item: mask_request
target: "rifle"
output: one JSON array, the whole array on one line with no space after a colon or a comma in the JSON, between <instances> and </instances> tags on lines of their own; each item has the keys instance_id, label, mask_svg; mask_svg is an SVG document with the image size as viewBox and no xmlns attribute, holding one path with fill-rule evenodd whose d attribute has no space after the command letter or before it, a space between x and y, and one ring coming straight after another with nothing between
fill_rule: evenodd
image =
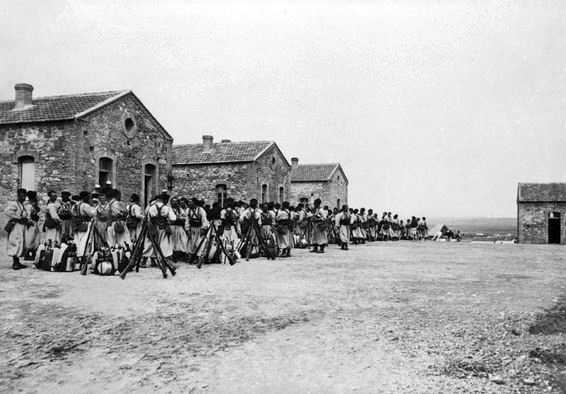
<instances>
[{"instance_id":1,"label":"rifle","mask_svg":"<svg viewBox=\"0 0 566 394\"><path fill-rule=\"evenodd\" d=\"M81 267L81 271L80 274L84 276L87 274L88 267L88 263L89 259L85 256L90 243L91 243L91 239L93 234L93 228L95 225L94 218L93 218L90 223L89 231L88 232L87 236L87 240L85 244L85 248L82 255L83 263Z\"/></svg>"}]
</instances>

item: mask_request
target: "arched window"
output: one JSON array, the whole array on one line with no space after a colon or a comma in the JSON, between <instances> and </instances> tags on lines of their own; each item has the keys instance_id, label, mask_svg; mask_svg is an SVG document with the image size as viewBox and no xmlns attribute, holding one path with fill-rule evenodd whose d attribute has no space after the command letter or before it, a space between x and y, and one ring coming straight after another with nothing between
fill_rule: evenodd
<instances>
[{"instance_id":1,"label":"arched window","mask_svg":"<svg viewBox=\"0 0 566 394\"><path fill-rule=\"evenodd\" d=\"M339 210L341 207L341 200L339 197L337 200L336 206Z\"/></svg>"},{"instance_id":2,"label":"arched window","mask_svg":"<svg viewBox=\"0 0 566 394\"><path fill-rule=\"evenodd\" d=\"M19 171L20 187L29 190L35 190L35 161L33 157L29 156L23 156L18 159Z\"/></svg>"},{"instance_id":3,"label":"arched window","mask_svg":"<svg viewBox=\"0 0 566 394\"><path fill-rule=\"evenodd\" d=\"M103 157L99 159L99 165L98 184L104 188L108 181L112 182L113 178L113 160L107 157ZM117 187L114 184L113 187Z\"/></svg>"},{"instance_id":4,"label":"arched window","mask_svg":"<svg viewBox=\"0 0 566 394\"><path fill-rule=\"evenodd\" d=\"M285 188L281 186L280 188L279 186L279 202L281 203L285 201Z\"/></svg>"},{"instance_id":5,"label":"arched window","mask_svg":"<svg viewBox=\"0 0 566 394\"><path fill-rule=\"evenodd\" d=\"M217 200L221 208L223 208L226 200L227 198L227 188L225 184L218 184L220 185L216 185Z\"/></svg>"},{"instance_id":6,"label":"arched window","mask_svg":"<svg viewBox=\"0 0 566 394\"><path fill-rule=\"evenodd\" d=\"M268 186L265 184L263 184L261 188L261 202L264 203L269 202L267 201L268 197Z\"/></svg>"},{"instance_id":7,"label":"arched window","mask_svg":"<svg viewBox=\"0 0 566 394\"><path fill-rule=\"evenodd\" d=\"M144 169L144 177L143 192L144 204L147 206L152 197L157 193L158 180L156 174L157 173L155 164L145 164Z\"/></svg>"}]
</instances>

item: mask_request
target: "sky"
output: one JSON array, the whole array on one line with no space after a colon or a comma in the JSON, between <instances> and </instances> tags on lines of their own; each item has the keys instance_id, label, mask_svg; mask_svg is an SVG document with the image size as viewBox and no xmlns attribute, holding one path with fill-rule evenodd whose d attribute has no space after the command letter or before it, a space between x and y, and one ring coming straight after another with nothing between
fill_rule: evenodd
<instances>
[{"instance_id":1,"label":"sky","mask_svg":"<svg viewBox=\"0 0 566 394\"><path fill-rule=\"evenodd\" d=\"M399 213L403 216L460 216L515 217L517 182L566 182L566 1L423 1L237 2L45 0L6 2L0 15L0 99L14 99L14 83L31 83L37 96L131 89L175 139L175 143L199 143L203 134L234 141L275 140L288 160L297 156L302 163L340 162L349 180L349 205Z\"/></svg>"}]
</instances>

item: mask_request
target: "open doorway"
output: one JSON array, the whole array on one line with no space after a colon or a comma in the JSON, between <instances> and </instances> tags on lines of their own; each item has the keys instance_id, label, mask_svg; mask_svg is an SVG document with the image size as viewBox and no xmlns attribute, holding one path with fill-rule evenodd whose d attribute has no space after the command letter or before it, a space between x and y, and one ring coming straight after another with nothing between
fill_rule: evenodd
<instances>
[{"instance_id":1,"label":"open doorway","mask_svg":"<svg viewBox=\"0 0 566 394\"><path fill-rule=\"evenodd\" d=\"M157 180L156 177L156 166L152 164L146 164L144 168L144 205L147 206L152 197L155 195L156 185Z\"/></svg>"},{"instance_id":2,"label":"open doorway","mask_svg":"<svg viewBox=\"0 0 566 394\"><path fill-rule=\"evenodd\" d=\"M561 227L560 218L561 216L559 212L549 212L548 229L548 244L561 244Z\"/></svg>"}]
</instances>

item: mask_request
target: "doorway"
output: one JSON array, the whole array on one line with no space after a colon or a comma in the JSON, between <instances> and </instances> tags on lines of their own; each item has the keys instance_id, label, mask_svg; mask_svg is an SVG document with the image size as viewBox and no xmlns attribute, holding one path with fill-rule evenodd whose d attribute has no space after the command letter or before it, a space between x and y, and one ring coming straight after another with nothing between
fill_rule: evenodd
<instances>
[{"instance_id":1,"label":"doorway","mask_svg":"<svg viewBox=\"0 0 566 394\"><path fill-rule=\"evenodd\" d=\"M560 212L549 212L548 229L548 244L561 244L561 233Z\"/></svg>"},{"instance_id":2,"label":"doorway","mask_svg":"<svg viewBox=\"0 0 566 394\"><path fill-rule=\"evenodd\" d=\"M156 166L152 164L146 164L144 168L144 192L143 196L144 200L144 204L146 207L153 196L154 196L156 187Z\"/></svg>"}]
</instances>

